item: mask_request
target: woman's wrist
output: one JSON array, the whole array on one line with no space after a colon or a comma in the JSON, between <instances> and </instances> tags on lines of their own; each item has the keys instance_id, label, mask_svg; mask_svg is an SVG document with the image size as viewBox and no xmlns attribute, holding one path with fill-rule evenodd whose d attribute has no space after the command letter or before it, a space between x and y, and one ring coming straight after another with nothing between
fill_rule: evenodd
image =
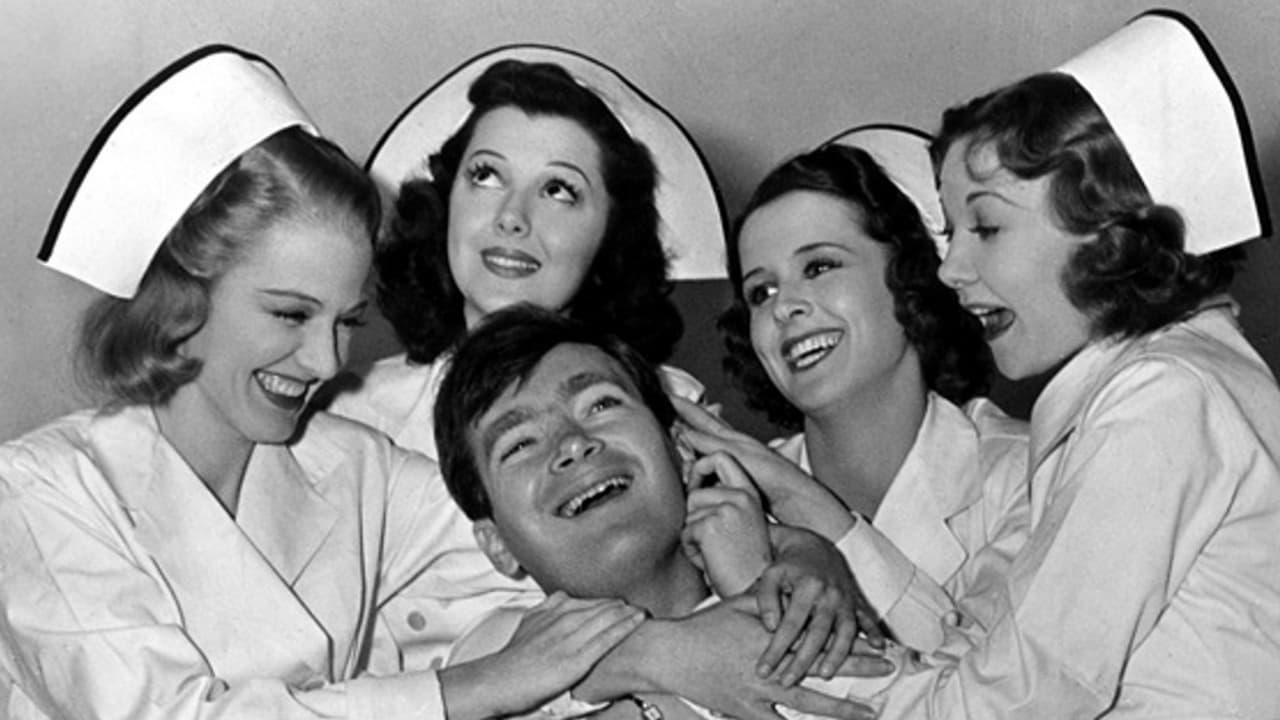
<instances>
[{"instance_id":1,"label":"woman's wrist","mask_svg":"<svg viewBox=\"0 0 1280 720\"><path fill-rule=\"evenodd\" d=\"M488 659L494 656L488 656L440 669L436 673L440 687L446 720L480 720L523 712L531 708L522 706L500 689L512 687L511 678L492 672Z\"/></svg>"},{"instance_id":2,"label":"woman's wrist","mask_svg":"<svg viewBox=\"0 0 1280 720\"><path fill-rule=\"evenodd\" d=\"M856 524L857 518L838 502L827 496L813 498L800 494L790 493L771 504L771 514L782 523L811 530L834 543L846 535Z\"/></svg>"},{"instance_id":3,"label":"woman's wrist","mask_svg":"<svg viewBox=\"0 0 1280 720\"><path fill-rule=\"evenodd\" d=\"M609 701L635 693L664 692L657 672L663 664L664 653L661 648L673 646L667 639L676 625L671 621L648 619L600 661L581 683L573 689L572 694L575 699L591 703Z\"/></svg>"}]
</instances>

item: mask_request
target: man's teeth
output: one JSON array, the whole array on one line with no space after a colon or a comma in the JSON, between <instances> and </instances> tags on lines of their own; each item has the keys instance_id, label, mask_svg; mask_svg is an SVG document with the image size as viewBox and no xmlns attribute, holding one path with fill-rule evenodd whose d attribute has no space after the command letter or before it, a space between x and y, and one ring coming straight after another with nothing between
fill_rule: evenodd
<instances>
[{"instance_id":1,"label":"man's teeth","mask_svg":"<svg viewBox=\"0 0 1280 720\"><path fill-rule=\"evenodd\" d=\"M559 514L563 517L573 517L579 514L595 503L606 498L626 490L629 486L630 480L623 476L615 476L606 479L588 488L571 498L560 507Z\"/></svg>"},{"instance_id":2,"label":"man's teeth","mask_svg":"<svg viewBox=\"0 0 1280 720\"><path fill-rule=\"evenodd\" d=\"M805 338L788 347L785 354L786 361L798 369L803 369L818 363L828 350L834 347L840 342L841 332L827 332Z\"/></svg>"},{"instance_id":3,"label":"man's teeth","mask_svg":"<svg viewBox=\"0 0 1280 720\"><path fill-rule=\"evenodd\" d=\"M308 384L266 371L259 371L254 375L263 389L271 393L287 397L297 397L305 394Z\"/></svg>"}]
</instances>

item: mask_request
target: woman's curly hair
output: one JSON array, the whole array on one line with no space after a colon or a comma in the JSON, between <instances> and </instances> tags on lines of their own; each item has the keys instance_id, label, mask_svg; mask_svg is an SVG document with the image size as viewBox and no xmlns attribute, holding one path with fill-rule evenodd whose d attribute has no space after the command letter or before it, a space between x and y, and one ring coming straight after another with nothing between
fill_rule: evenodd
<instances>
[{"instance_id":1,"label":"woman's curly hair","mask_svg":"<svg viewBox=\"0 0 1280 720\"><path fill-rule=\"evenodd\" d=\"M81 321L77 362L78 379L88 388L107 397L109 406L166 403L180 387L196 378L202 368L199 360L182 354L181 346L201 329L208 318L211 288L227 271L245 256L270 226L301 213L324 213L325 219L351 223L365 233L371 246L381 217L378 193L370 178L335 145L296 127L279 131L242 154L210 182L164 238L132 299L104 297L89 307Z\"/></svg>"},{"instance_id":2,"label":"woman's curly hair","mask_svg":"<svg viewBox=\"0 0 1280 720\"><path fill-rule=\"evenodd\" d=\"M617 335L655 364L667 360L683 331L681 317L670 297L672 284L668 278L668 259L659 236L660 218L654 202L658 171L646 147L632 137L600 97L577 82L557 64L503 60L492 65L473 83L467 96L474 108L461 128L429 159L431 179L414 179L401 184L388 239L376 258L379 306L394 328L412 363L429 363L456 344L466 333L463 298L446 260L449 197L461 160L479 119L494 109L511 106L532 115L565 117L581 125L598 142L610 207L604 238L587 274L566 310L569 316Z\"/></svg>"},{"instance_id":3,"label":"woman's curly hair","mask_svg":"<svg viewBox=\"0 0 1280 720\"><path fill-rule=\"evenodd\" d=\"M748 406L764 412L772 423L793 430L802 428L803 416L772 383L755 352L750 339L750 309L743 294L739 239L743 226L753 212L789 192L804 191L825 193L857 207L867 236L887 247L889 254L884 280L894 302L895 317L920 358L922 373L928 387L958 404L986 391L993 364L978 321L961 306L954 291L944 285L936 274L941 261L916 207L863 149L830 143L784 162L763 180L750 199L728 240L727 259L734 300L718 321L727 353L722 367L745 393Z\"/></svg>"},{"instance_id":4,"label":"woman's curly hair","mask_svg":"<svg viewBox=\"0 0 1280 720\"><path fill-rule=\"evenodd\" d=\"M1056 223L1068 233L1097 236L1079 247L1065 267L1061 281L1071 303L1091 318L1095 335L1137 336L1156 330L1192 312L1207 297L1223 291L1230 283L1244 252L1236 247L1197 257L1184 251L1184 224L1177 210L1154 202L1114 129L1086 91L1074 78L1058 72L1034 75L944 112L941 130L930 149L937 168L952 147L962 142L970 174L980 179L972 161L976 151L993 147L1002 168L1025 181L1050 176L1049 195Z\"/></svg>"}]
</instances>

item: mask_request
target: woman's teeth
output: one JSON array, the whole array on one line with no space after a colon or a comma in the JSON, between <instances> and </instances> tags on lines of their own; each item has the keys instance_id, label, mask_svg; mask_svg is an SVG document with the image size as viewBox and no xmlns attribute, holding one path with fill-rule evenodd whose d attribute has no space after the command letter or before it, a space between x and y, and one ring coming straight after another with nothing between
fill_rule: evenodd
<instances>
[{"instance_id":1,"label":"woman's teeth","mask_svg":"<svg viewBox=\"0 0 1280 720\"><path fill-rule=\"evenodd\" d=\"M989 342L1001 336L1013 323L1015 316L1012 311L1002 308L970 308L970 312L979 320L983 328L984 338Z\"/></svg>"},{"instance_id":2,"label":"woman's teeth","mask_svg":"<svg viewBox=\"0 0 1280 720\"><path fill-rule=\"evenodd\" d=\"M290 398L299 397L306 393L309 384L265 371L257 371L255 375L256 380L263 389L269 393Z\"/></svg>"},{"instance_id":3,"label":"woman's teeth","mask_svg":"<svg viewBox=\"0 0 1280 720\"><path fill-rule=\"evenodd\" d=\"M522 253L513 253L494 251L490 250L482 253L483 262L491 271L503 276L521 277L537 272L541 265L534 259Z\"/></svg>"},{"instance_id":4,"label":"woman's teeth","mask_svg":"<svg viewBox=\"0 0 1280 720\"><path fill-rule=\"evenodd\" d=\"M836 331L817 334L809 336L784 346L784 358L793 370L804 370L817 364L839 343L843 333Z\"/></svg>"}]
</instances>

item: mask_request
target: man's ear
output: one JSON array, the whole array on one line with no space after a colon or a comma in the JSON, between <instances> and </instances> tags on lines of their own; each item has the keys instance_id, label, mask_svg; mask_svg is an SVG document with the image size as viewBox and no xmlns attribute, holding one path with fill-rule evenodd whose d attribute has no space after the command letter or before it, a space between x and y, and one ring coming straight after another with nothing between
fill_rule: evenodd
<instances>
[{"instance_id":1,"label":"man's ear","mask_svg":"<svg viewBox=\"0 0 1280 720\"><path fill-rule=\"evenodd\" d=\"M516 579L525 578L525 572L516 559L511 553L492 519L482 519L473 522L473 534L478 544L495 568L503 575Z\"/></svg>"}]
</instances>

